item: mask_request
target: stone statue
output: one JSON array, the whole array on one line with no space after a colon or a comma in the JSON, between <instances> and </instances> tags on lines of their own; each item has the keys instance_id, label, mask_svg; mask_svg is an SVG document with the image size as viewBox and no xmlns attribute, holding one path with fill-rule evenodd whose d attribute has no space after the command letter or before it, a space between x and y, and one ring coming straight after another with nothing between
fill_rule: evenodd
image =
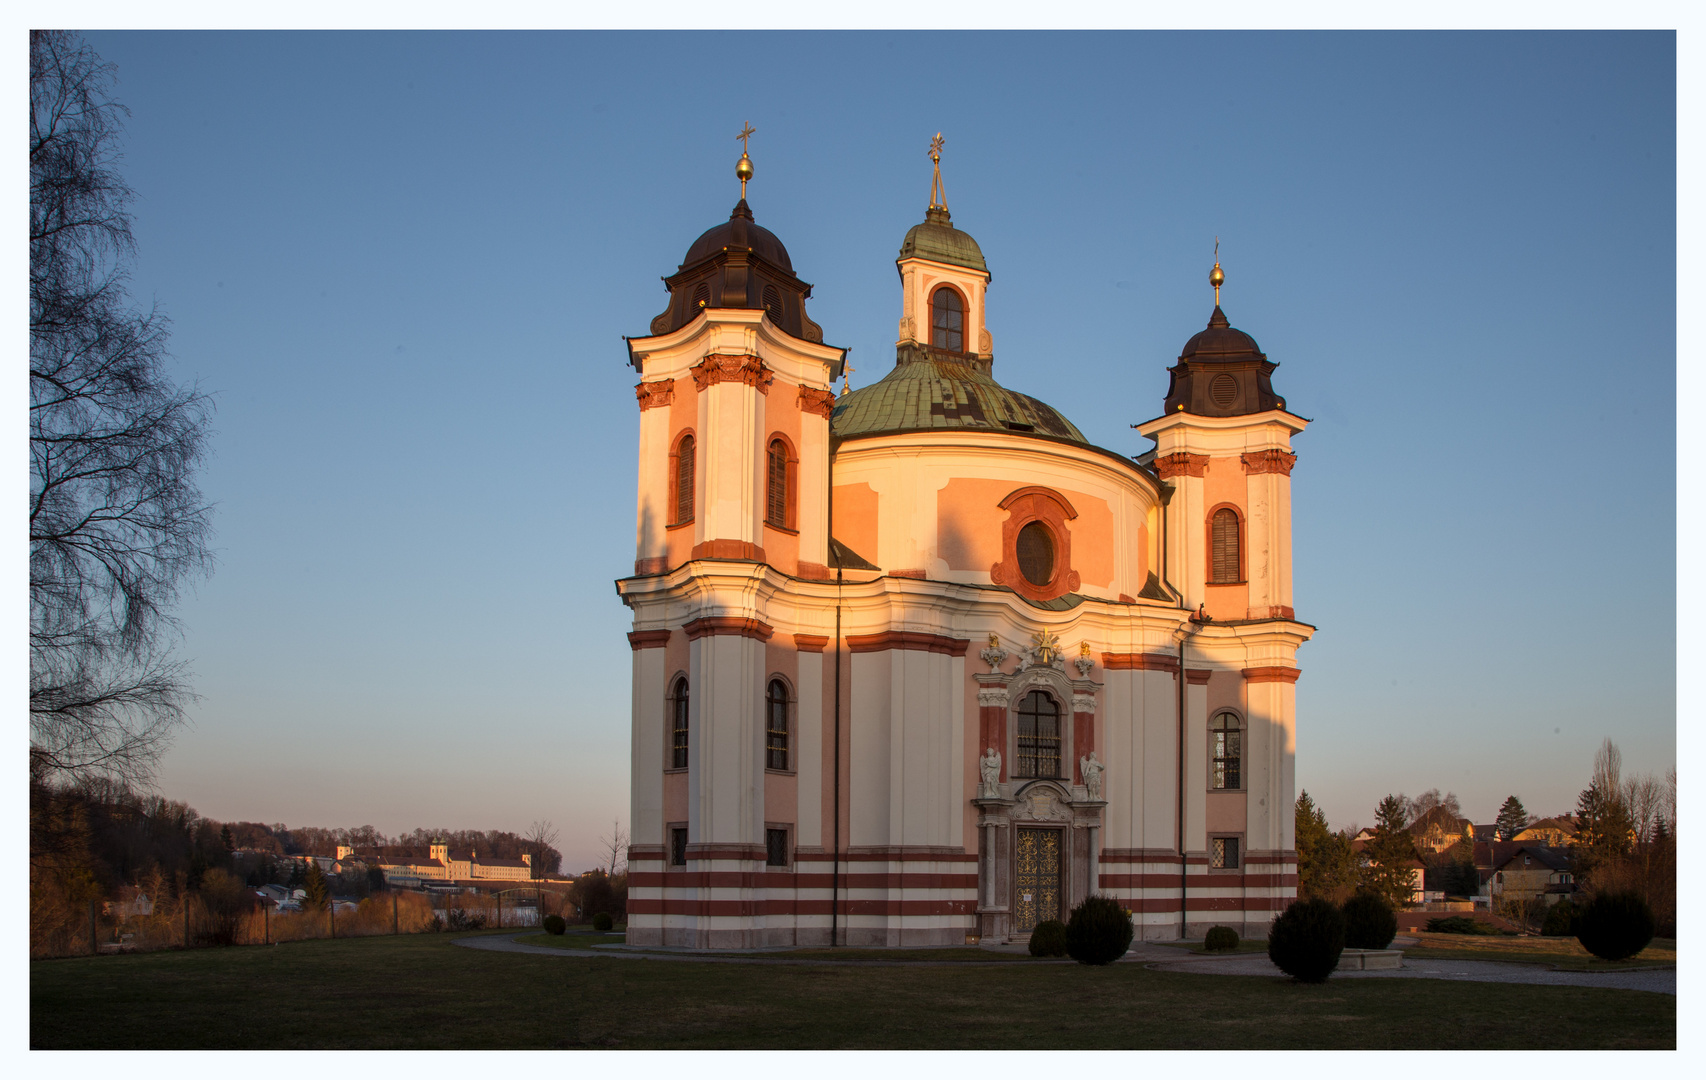
<instances>
[{"instance_id":1,"label":"stone statue","mask_svg":"<svg viewBox=\"0 0 1706 1080\"><path fill-rule=\"evenodd\" d=\"M979 798L999 798L998 784L1002 761L1000 753L991 745L979 760L980 773Z\"/></svg>"},{"instance_id":2,"label":"stone statue","mask_svg":"<svg viewBox=\"0 0 1706 1080\"><path fill-rule=\"evenodd\" d=\"M1080 768L1084 781L1088 798L1092 801L1102 801L1102 774L1105 767L1098 759L1096 753L1093 749L1086 758L1080 758Z\"/></svg>"}]
</instances>

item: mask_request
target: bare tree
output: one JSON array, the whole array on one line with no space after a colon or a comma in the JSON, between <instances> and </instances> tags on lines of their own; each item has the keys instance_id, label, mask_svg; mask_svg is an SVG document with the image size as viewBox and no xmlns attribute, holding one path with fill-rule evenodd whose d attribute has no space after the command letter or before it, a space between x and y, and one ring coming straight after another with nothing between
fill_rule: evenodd
<instances>
[{"instance_id":1,"label":"bare tree","mask_svg":"<svg viewBox=\"0 0 1706 1080\"><path fill-rule=\"evenodd\" d=\"M629 841L629 835L620 825L619 818L613 822L611 835L602 838L601 845L608 856L607 874L613 879L621 869L625 869L626 861L626 853Z\"/></svg>"},{"instance_id":2,"label":"bare tree","mask_svg":"<svg viewBox=\"0 0 1706 1080\"><path fill-rule=\"evenodd\" d=\"M548 870L546 866L546 854L548 850L554 852L559 835L558 831L549 820L535 820L524 835L524 840L532 846L532 878L541 879L558 868L553 867Z\"/></svg>"},{"instance_id":3,"label":"bare tree","mask_svg":"<svg viewBox=\"0 0 1706 1080\"><path fill-rule=\"evenodd\" d=\"M125 289L134 243L127 205L132 193L116 170L120 121L127 111L109 97L114 73L84 42L64 31L31 31L30 207L30 685L32 778L46 782L104 775L146 782L191 697L184 667L169 658L170 609L185 578L210 569L208 508L194 480L207 448L211 400L198 390L174 385L165 369L168 322L161 314L132 307Z\"/></svg>"},{"instance_id":4,"label":"bare tree","mask_svg":"<svg viewBox=\"0 0 1706 1080\"><path fill-rule=\"evenodd\" d=\"M1602 745L1595 753L1591 784L1599 790L1605 799L1619 799L1622 793L1621 774L1621 753L1613 741L1608 737L1603 740Z\"/></svg>"}]
</instances>

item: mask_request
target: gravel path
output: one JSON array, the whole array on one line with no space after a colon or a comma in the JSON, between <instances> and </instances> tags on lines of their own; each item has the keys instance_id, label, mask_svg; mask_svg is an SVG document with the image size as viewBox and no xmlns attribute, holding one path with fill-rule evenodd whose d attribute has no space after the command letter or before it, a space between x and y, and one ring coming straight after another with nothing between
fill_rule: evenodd
<instances>
[{"instance_id":1,"label":"gravel path","mask_svg":"<svg viewBox=\"0 0 1706 1080\"><path fill-rule=\"evenodd\" d=\"M1600 987L1677 994L1675 969L1620 972L1580 972L1558 971L1539 965L1479 961L1405 960L1400 970L1336 972L1333 979L1394 978L1430 978L1457 981ZM543 956L587 958L597 956L635 960L653 959L710 963L804 966L828 963L869 966L959 966L967 961L937 960L825 960L762 955L766 950L735 955L669 948L641 950L621 946L605 946L590 950L565 949L521 944L515 938L539 932L531 929L520 934L459 938L454 943L465 948ZM1170 946L1135 941L1123 962L1145 963L1154 970L1199 974L1285 977L1263 953L1246 953L1215 956L1192 954ZM998 966L1073 962L1016 959L1012 961L983 961ZM1016 947L1002 947L995 951L1018 952Z\"/></svg>"}]
</instances>

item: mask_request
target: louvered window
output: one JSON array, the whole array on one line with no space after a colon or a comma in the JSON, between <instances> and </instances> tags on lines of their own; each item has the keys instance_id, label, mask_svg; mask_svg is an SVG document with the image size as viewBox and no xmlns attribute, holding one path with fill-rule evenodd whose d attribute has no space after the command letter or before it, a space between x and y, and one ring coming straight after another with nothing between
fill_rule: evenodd
<instances>
[{"instance_id":1,"label":"louvered window","mask_svg":"<svg viewBox=\"0 0 1706 1080\"><path fill-rule=\"evenodd\" d=\"M1235 583L1241 581L1240 538L1239 520L1236 512L1229 508L1222 508L1213 515L1211 526L1211 564L1210 583Z\"/></svg>"},{"instance_id":2,"label":"louvered window","mask_svg":"<svg viewBox=\"0 0 1706 1080\"><path fill-rule=\"evenodd\" d=\"M788 694L786 685L779 679L770 681L767 693L766 756L766 768L784 771L788 768L789 742Z\"/></svg>"},{"instance_id":3,"label":"louvered window","mask_svg":"<svg viewBox=\"0 0 1706 1080\"><path fill-rule=\"evenodd\" d=\"M675 523L680 524L692 520L694 515L694 441L691 435L682 437L678 445L675 478Z\"/></svg>"},{"instance_id":4,"label":"louvered window","mask_svg":"<svg viewBox=\"0 0 1706 1080\"><path fill-rule=\"evenodd\" d=\"M672 768L686 768L688 764L689 689L685 679L678 679L671 695L672 737Z\"/></svg>"},{"instance_id":5,"label":"louvered window","mask_svg":"<svg viewBox=\"0 0 1706 1080\"><path fill-rule=\"evenodd\" d=\"M695 289L693 296L693 309L695 313L707 307L710 299L710 291L708 283L700 283Z\"/></svg>"},{"instance_id":6,"label":"louvered window","mask_svg":"<svg viewBox=\"0 0 1706 1080\"><path fill-rule=\"evenodd\" d=\"M767 510L766 520L769 524L782 528L787 528L787 446L782 440L776 439L769 444L767 465L768 487Z\"/></svg>"},{"instance_id":7,"label":"louvered window","mask_svg":"<svg viewBox=\"0 0 1706 1080\"><path fill-rule=\"evenodd\" d=\"M1029 583L1038 587L1045 587L1052 581L1054 573L1054 543L1047 526L1038 521L1032 521L1021 528L1016 539L1016 554L1021 572Z\"/></svg>"},{"instance_id":8,"label":"louvered window","mask_svg":"<svg viewBox=\"0 0 1706 1080\"><path fill-rule=\"evenodd\" d=\"M1027 778L1060 778L1061 738L1060 708L1052 697L1041 691L1032 690L1022 701L1018 712L1016 776Z\"/></svg>"},{"instance_id":9,"label":"louvered window","mask_svg":"<svg viewBox=\"0 0 1706 1080\"><path fill-rule=\"evenodd\" d=\"M1211 787L1216 789L1238 790L1241 786L1241 732L1238 718L1229 712L1217 715L1211 725L1211 754L1212 766Z\"/></svg>"},{"instance_id":10,"label":"louvered window","mask_svg":"<svg viewBox=\"0 0 1706 1080\"><path fill-rule=\"evenodd\" d=\"M781 326L783 311L781 296L776 287L772 285L766 285L763 291L764 306L772 323Z\"/></svg>"},{"instance_id":11,"label":"louvered window","mask_svg":"<svg viewBox=\"0 0 1706 1080\"><path fill-rule=\"evenodd\" d=\"M941 286L932 294L932 343L934 347L956 352L964 352L964 304L959 294L951 288Z\"/></svg>"}]
</instances>

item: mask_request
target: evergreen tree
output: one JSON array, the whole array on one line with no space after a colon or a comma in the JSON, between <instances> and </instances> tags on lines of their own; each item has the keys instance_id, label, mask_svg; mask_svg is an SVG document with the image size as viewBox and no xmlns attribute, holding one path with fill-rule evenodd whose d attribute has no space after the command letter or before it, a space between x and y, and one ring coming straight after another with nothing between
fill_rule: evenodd
<instances>
[{"instance_id":1,"label":"evergreen tree","mask_svg":"<svg viewBox=\"0 0 1706 1080\"><path fill-rule=\"evenodd\" d=\"M229 853L233 852L235 847L229 824L225 824L221 826L221 842L226 852Z\"/></svg>"},{"instance_id":2,"label":"evergreen tree","mask_svg":"<svg viewBox=\"0 0 1706 1080\"><path fill-rule=\"evenodd\" d=\"M1495 829L1497 839L1510 841L1529 824L1528 814L1517 796L1511 795L1503 803L1496 818Z\"/></svg>"},{"instance_id":3,"label":"evergreen tree","mask_svg":"<svg viewBox=\"0 0 1706 1080\"><path fill-rule=\"evenodd\" d=\"M330 898L328 885L317 861L311 858L307 861L303 887L305 894L303 905L305 909L318 911L326 909Z\"/></svg>"},{"instance_id":4,"label":"evergreen tree","mask_svg":"<svg viewBox=\"0 0 1706 1080\"><path fill-rule=\"evenodd\" d=\"M1401 909L1409 905L1413 897L1413 868L1410 864L1417 859L1413 838L1407 830L1407 809L1404 799L1389 794L1377 807L1377 823L1373 835L1366 843L1363 854L1370 861L1362 869L1361 886L1382 896L1395 908Z\"/></svg>"},{"instance_id":5,"label":"evergreen tree","mask_svg":"<svg viewBox=\"0 0 1706 1080\"><path fill-rule=\"evenodd\" d=\"M1295 848L1298 854L1298 897L1303 898L1321 898L1339 903L1356 885L1355 855L1348 837L1330 831L1324 814L1305 790L1300 794L1295 807Z\"/></svg>"},{"instance_id":6,"label":"evergreen tree","mask_svg":"<svg viewBox=\"0 0 1706 1080\"><path fill-rule=\"evenodd\" d=\"M1604 791L1597 780L1579 794L1577 808L1577 834L1571 847L1572 868L1579 882L1591 888L1595 875L1620 862L1628 853L1633 826L1627 809L1615 791Z\"/></svg>"}]
</instances>

